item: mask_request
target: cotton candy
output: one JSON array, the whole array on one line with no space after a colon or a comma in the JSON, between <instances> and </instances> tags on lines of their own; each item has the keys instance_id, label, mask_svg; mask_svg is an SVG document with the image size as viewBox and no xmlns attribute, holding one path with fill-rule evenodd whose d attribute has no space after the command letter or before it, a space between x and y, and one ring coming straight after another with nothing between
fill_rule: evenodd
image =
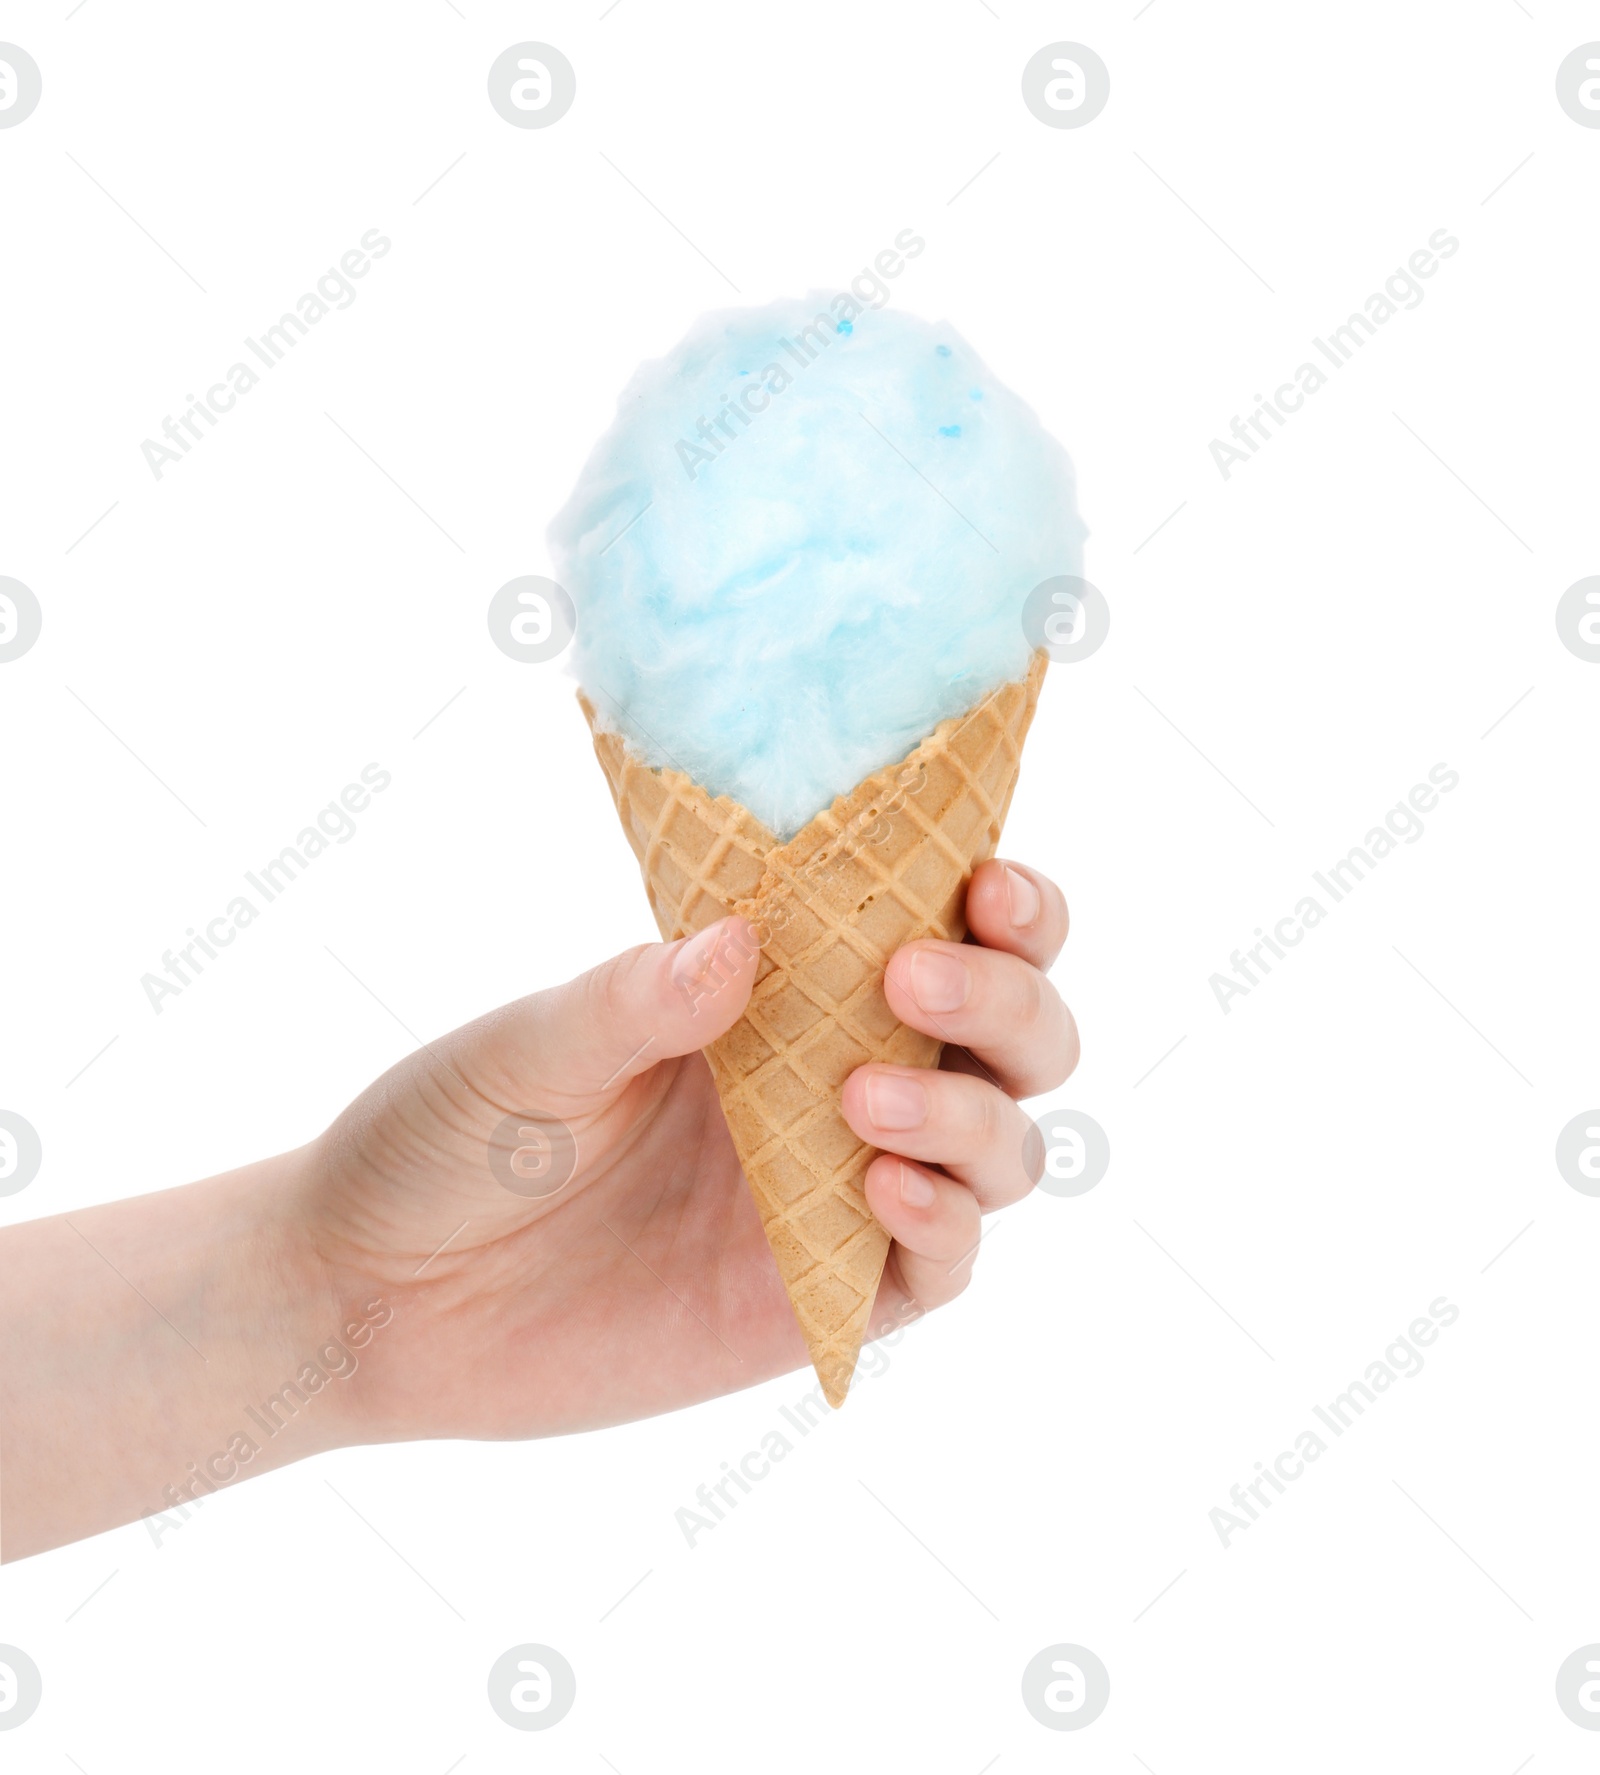
<instances>
[{"instance_id":1,"label":"cotton candy","mask_svg":"<svg viewBox=\"0 0 1600 1775\"><path fill-rule=\"evenodd\" d=\"M704 315L671 353L638 369L549 534L552 561L578 613L572 667L605 728L621 732L637 754L744 804L783 839L874 770L898 760L939 723L1025 671L1031 647L1022 627L1023 601L1043 578L1080 573L1083 535L1070 460L1023 401L1000 384L956 331L886 307L862 309L852 296L813 297Z\"/></svg>"}]
</instances>

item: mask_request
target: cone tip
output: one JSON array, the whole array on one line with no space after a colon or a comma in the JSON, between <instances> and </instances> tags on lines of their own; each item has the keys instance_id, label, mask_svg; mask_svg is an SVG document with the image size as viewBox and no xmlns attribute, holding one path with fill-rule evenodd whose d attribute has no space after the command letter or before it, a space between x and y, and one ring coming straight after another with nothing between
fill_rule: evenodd
<instances>
[{"instance_id":1,"label":"cone tip","mask_svg":"<svg viewBox=\"0 0 1600 1775\"><path fill-rule=\"evenodd\" d=\"M825 1401L834 1411L841 1408L849 1392L856 1364L854 1355L847 1361L841 1356L831 1353L820 1359L813 1357L813 1366L818 1376Z\"/></svg>"}]
</instances>

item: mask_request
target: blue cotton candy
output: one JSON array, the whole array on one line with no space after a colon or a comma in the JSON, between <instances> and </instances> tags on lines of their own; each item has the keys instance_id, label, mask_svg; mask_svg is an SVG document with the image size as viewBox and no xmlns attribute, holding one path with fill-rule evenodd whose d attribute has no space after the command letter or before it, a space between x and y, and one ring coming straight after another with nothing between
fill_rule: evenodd
<instances>
[{"instance_id":1,"label":"blue cotton candy","mask_svg":"<svg viewBox=\"0 0 1600 1775\"><path fill-rule=\"evenodd\" d=\"M650 763L679 768L711 792L736 798L784 839L874 770L899 760L938 724L1028 668L1021 612L1029 591L1045 577L1080 573L1083 535L1070 460L1026 404L998 382L956 331L886 308L863 310L851 297L813 297L704 315L669 356L641 365L550 533L551 557L578 611L573 667L602 721Z\"/></svg>"}]
</instances>

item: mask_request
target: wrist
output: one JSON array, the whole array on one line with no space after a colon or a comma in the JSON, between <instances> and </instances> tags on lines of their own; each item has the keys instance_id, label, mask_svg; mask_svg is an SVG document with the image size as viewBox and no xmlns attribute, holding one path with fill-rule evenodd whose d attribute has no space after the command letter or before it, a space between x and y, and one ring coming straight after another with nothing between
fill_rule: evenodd
<instances>
[{"instance_id":1,"label":"wrist","mask_svg":"<svg viewBox=\"0 0 1600 1775\"><path fill-rule=\"evenodd\" d=\"M283 1157L283 1172L262 1195L261 1272L275 1278L265 1290L283 1315L271 1341L278 1354L276 1367L257 1365L255 1379L261 1398L250 1422L266 1458L280 1445L291 1450L280 1458L291 1460L341 1447L389 1439L396 1433L375 1411L372 1393L393 1335L387 1333L403 1291L400 1278L369 1262L361 1246L329 1234L329 1202L338 1195L338 1174L324 1138Z\"/></svg>"},{"instance_id":2,"label":"wrist","mask_svg":"<svg viewBox=\"0 0 1600 1775\"><path fill-rule=\"evenodd\" d=\"M162 1196L111 1205L105 1212L123 1218L123 1234L138 1230L142 1245L161 1244L166 1259L162 1303L174 1296L187 1303L184 1315L172 1311L170 1325L204 1366L172 1358L162 1378L167 1430L144 1464L134 1515L181 1510L235 1483L342 1443L341 1417L312 1384L308 1363L336 1314L327 1279L304 1232L301 1152L291 1152Z\"/></svg>"},{"instance_id":3,"label":"wrist","mask_svg":"<svg viewBox=\"0 0 1600 1775\"><path fill-rule=\"evenodd\" d=\"M352 1387L366 1348L392 1313L377 1287L327 1261L315 1238L314 1206L318 1192L319 1151L314 1144L216 1181L237 1191L236 1234L229 1251L231 1307L227 1315L235 1332L237 1367L229 1376L236 1408L227 1423L236 1471L229 1481L364 1439Z\"/></svg>"}]
</instances>

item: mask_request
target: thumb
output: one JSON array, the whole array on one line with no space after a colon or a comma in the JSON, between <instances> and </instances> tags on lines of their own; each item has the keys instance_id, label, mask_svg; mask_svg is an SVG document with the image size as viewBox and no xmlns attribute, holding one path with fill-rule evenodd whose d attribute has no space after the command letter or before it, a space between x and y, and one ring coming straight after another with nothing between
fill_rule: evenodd
<instances>
[{"instance_id":1,"label":"thumb","mask_svg":"<svg viewBox=\"0 0 1600 1775\"><path fill-rule=\"evenodd\" d=\"M743 918L730 915L689 938L629 950L535 1001L539 1006L539 1070L575 1093L596 1092L625 1083L664 1059L695 1052L723 1035L746 1009L761 954L753 926Z\"/></svg>"}]
</instances>

